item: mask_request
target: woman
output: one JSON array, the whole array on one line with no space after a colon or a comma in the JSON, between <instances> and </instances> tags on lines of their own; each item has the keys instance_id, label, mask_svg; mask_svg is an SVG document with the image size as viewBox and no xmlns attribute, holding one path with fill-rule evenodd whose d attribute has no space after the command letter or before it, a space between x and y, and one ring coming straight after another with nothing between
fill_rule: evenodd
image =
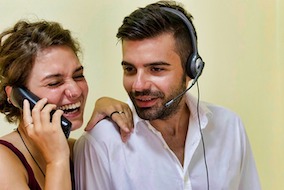
<instances>
[{"instance_id":1,"label":"woman","mask_svg":"<svg viewBox=\"0 0 284 190\"><path fill-rule=\"evenodd\" d=\"M88 92L88 86L84 76L84 69L78 58L78 54L80 51L79 45L71 36L69 31L62 28L58 23L42 21L31 23L23 21L19 21L14 27L3 32L0 36L1 47L0 48L0 72L1 80L0 85L1 89L0 94L0 111L5 115L7 120L12 123L17 123L18 127L15 131L0 138L0 155L1 159L0 166L0 186L4 189L66 189L70 190L72 187L70 171L70 157L74 140L70 139L66 142L66 137L62 131L60 121L62 115L72 123L72 130L78 129L83 123L83 115ZM123 114L113 114L113 119L126 131L128 131L126 122L131 118L131 113L126 105L118 101L111 99L103 99L94 112L90 124L92 125L102 118L112 113L118 113L117 110L121 110ZM17 108L14 101L11 101L11 92L14 87L24 87L28 89L37 96L41 98L31 111L29 102L25 100L22 109ZM52 117L49 112L56 110Z\"/></svg>"}]
</instances>

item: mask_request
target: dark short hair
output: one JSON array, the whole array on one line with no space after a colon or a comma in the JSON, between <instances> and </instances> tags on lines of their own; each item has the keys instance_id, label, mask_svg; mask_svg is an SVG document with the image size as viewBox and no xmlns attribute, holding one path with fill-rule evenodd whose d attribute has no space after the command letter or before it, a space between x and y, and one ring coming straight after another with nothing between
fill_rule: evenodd
<instances>
[{"instance_id":1,"label":"dark short hair","mask_svg":"<svg viewBox=\"0 0 284 190\"><path fill-rule=\"evenodd\" d=\"M47 48L54 46L66 46L71 48L77 56L80 51L79 43L71 37L70 31L65 29L57 22L39 21L35 22L31 22L20 20L11 28L6 30L0 34L0 107L0 111L5 114L8 122L17 122L21 115L20 110L7 101L7 96L5 90L5 86L25 86L31 71L32 70L37 53Z\"/></svg>"},{"instance_id":2,"label":"dark short hair","mask_svg":"<svg viewBox=\"0 0 284 190\"><path fill-rule=\"evenodd\" d=\"M186 12L182 5L174 1L159 1L155 3L150 4L143 8L139 8L133 12L128 16L125 17L122 24L118 30L116 37L121 40L142 40L147 38L151 38L155 37L164 33L172 33L175 40L176 50L180 57L182 65L185 70L185 64L189 56L192 52L192 44L190 35L189 30L183 20L182 20L176 15L160 8L162 7L167 7L172 8L178 10L184 14L192 24L192 16L190 13ZM196 33L194 28L195 35L197 39Z\"/></svg>"}]
</instances>

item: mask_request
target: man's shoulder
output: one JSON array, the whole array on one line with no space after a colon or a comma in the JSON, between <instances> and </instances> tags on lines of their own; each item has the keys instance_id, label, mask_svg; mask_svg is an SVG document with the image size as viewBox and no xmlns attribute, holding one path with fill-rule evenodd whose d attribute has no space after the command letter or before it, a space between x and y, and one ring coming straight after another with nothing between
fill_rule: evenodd
<instances>
[{"instance_id":1,"label":"man's shoulder","mask_svg":"<svg viewBox=\"0 0 284 190\"><path fill-rule=\"evenodd\" d=\"M244 124L240 116L235 112L228 108L218 105L210 103L205 103L206 107L209 111L208 112L207 117L209 121L210 125L212 125L219 129L223 129L223 130L227 129L231 129L244 131Z\"/></svg>"},{"instance_id":2,"label":"man's shoulder","mask_svg":"<svg viewBox=\"0 0 284 190\"><path fill-rule=\"evenodd\" d=\"M113 140L117 139L121 140L120 137L120 133L119 128L115 122L114 122L110 119L103 119L94 126L94 128L89 131L85 132L82 136L84 136L81 138L85 138L89 140L87 141L95 141L99 142L104 141L104 142Z\"/></svg>"},{"instance_id":3,"label":"man's shoulder","mask_svg":"<svg viewBox=\"0 0 284 190\"><path fill-rule=\"evenodd\" d=\"M239 118L239 115L235 112L229 108L219 105L206 102L203 102L203 103L213 115L222 115L223 117L225 116L235 118Z\"/></svg>"},{"instance_id":4,"label":"man's shoulder","mask_svg":"<svg viewBox=\"0 0 284 190\"><path fill-rule=\"evenodd\" d=\"M122 141L120 135L119 129L115 123L112 120L108 119L104 119L97 123L94 127L94 128L89 131L84 132L77 140L75 143L74 148L74 153L75 157L81 156L78 154L86 154L86 152L94 151L95 150L99 150L103 147L107 146L108 147L113 145L114 144L118 144L122 143Z\"/></svg>"}]
</instances>

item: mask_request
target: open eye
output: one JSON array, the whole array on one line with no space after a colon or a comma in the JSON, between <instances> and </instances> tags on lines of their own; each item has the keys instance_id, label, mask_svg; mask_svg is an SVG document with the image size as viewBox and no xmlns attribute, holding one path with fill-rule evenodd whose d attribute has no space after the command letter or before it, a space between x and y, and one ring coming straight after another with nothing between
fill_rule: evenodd
<instances>
[{"instance_id":1,"label":"open eye","mask_svg":"<svg viewBox=\"0 0 284 190\"><path fill-rule=\"evenodd\" d=\"M136 71L136 70L133 66L129 65L123 65L123 67L124 73L130 75L130 74L134 74Z\"/></svg>"},{"instance_id":2,"label":"open eye","mask_svg":"<svg viewBox=\"0 0 284 190\"><path fill-rule=\"evenodd\" d=\"M161 67L155 67L157 66L153 67L152 66L151 71L156 72L160 72L165 70L165 69Z\"/></svg>"}]
</instances>

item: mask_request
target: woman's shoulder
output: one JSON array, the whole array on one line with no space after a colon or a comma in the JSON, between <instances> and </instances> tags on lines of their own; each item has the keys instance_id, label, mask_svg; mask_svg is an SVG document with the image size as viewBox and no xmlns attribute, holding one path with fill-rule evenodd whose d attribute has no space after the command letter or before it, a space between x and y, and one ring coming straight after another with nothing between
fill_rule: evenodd
<instances>
[{"instance_id":1,"label":"woman's shoulder","mask_svg":"<svg viewBox=\"0 0 284 190\"><path fill-rule=\"evenodd\" d=\"M12 142L8 142L5 138L1 138L0 141L0 155L1 159L0 166L0 186L3 187L7 187L7 189L16 189L16 187L23 187L27 185L28 176L27 178L27 172L20 159L17 153L19 154L20 150L14 146Z\"/></svg>"}]
</instances>

